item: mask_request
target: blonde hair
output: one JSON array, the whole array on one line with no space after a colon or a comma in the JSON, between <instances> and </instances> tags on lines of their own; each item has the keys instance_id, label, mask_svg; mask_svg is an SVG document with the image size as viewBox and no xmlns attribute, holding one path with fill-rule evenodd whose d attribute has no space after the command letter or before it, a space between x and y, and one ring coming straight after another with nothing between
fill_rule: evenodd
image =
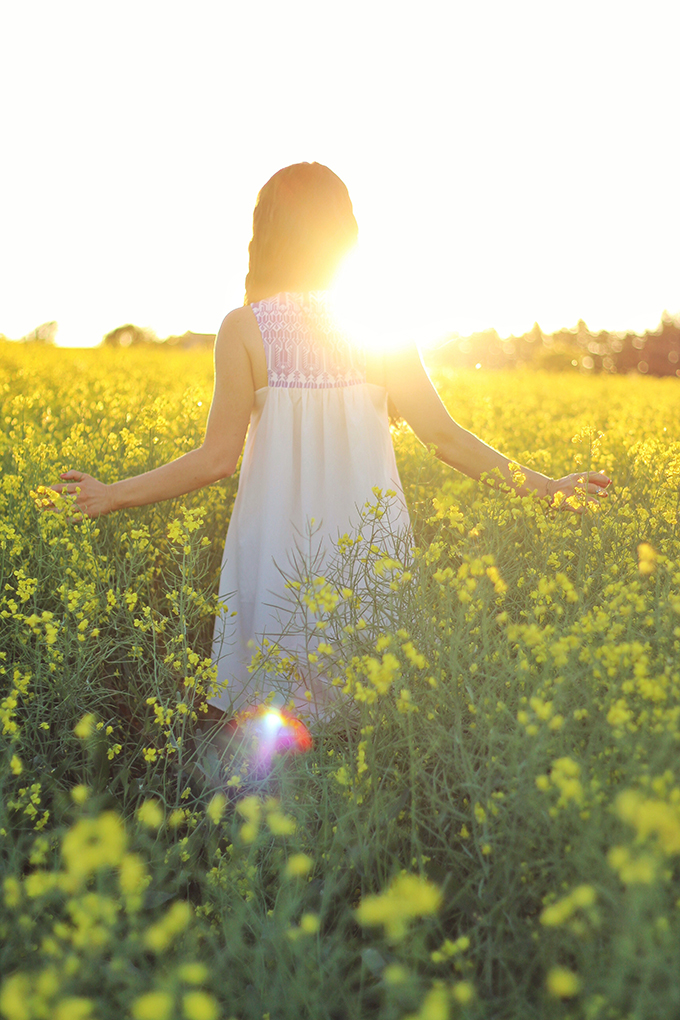
<instances>
[{"instance_id":1,"label":"blonde hair","mask_svg":"<svg viewBox=\"0 0 680 1020\"><path fill-rule=\"evenodd\" d=\"M249 304L283 291L306 291L327 289L343 257L356 242L358 228L346 186L328 167L315 162L294 164L276 172L259 192L253 215L253 234L249 246L249 268L246 280L245 304Z\"/></svg>"}]
</instances>

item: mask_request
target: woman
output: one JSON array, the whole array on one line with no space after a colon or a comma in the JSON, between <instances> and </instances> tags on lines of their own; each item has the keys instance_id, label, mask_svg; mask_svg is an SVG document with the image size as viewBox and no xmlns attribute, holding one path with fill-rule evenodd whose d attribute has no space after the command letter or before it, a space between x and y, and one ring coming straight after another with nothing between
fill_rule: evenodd
<instances>
[{"instance_id":1,"label":"woman","mask_svg":"<svg viewBox=\"0 0 680 1020\"><path fill-rule=\"evenodd\" d=\"M600 473L552 479L524 467L521 486L514 479L507 458L458 425L448 414L430 381L416 348L398 355L372 356L340 331L329 310L325 294L344 256L356 241L357 227L346 186L326 166L301 162L278 171L260 191L255 209L244 305L226 315L216 339L214 392L202 446L155 470L108 485L76 470L63 473L55 491L77 493L76 507L90 517L177 497L234 473L248 431L237 496L226 539L220 593L236 611L234 634L217 619L213 649L221 691L209 703L225 711L243 707L271 691L267 681L248 671L254 643L279 632L282 619L275 606L286 597L282 573L309 536L322 556L338 535L347 532L375 486L396 491L389 523L395 533L409 526L390 436L387 407L388 397L424 444L433 445L439 459L474 478L499 474L513 489L550 500L560 491L567 498L579 489L586 499L602 494L610 479ZM320 677L309 677L290 692L298 708L311 707L313 714L323 715L334 692Z\"/></svg>"}]
</instances>

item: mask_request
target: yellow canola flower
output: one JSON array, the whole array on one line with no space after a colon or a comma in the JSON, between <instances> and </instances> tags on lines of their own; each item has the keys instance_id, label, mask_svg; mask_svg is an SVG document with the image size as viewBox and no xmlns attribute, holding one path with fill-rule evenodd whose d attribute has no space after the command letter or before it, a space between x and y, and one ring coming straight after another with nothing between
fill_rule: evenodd
<instances>
[{"instance_id":1,"label":"yellow canola flower","mask_svg":"<svg viewBox=\"0 0 680 1020\"><path fill-rule=\"evenodd\" d=\"M575 911L580 908L587 908L594 905L597 897L594 887L584 884L575 888L569 895L546 907L540 915L540 921L544 926L551 927L559 926L572 917Z\"/></svg>"},{"instance_id":2,"label":"yellow canola flower","mask_svg":"<svg viewBox=\"0 0 680 1020\"><path fill-rule=\"evenodd\" d=\"M249 796L239 801L236 806L236 811L244 817L246 821L240 828L239 833L242 840L246 843L252 843L257 836L262 814L263 806L260 800L254 796Z\"/></svg>"},{"instance_id":3,"label":"yellow canola flower","mask_svg":"<svg viewBox=\"0 0 680 1020\"><path fill-rule=\"evenodd\" d=\"M119 866L127 848L127 837L121 818L114 812L108 811L95 818L82 819L66 832L62 841L62 855L69 878L67 884L78 885L94 872L102 868Z\"/></svg>"},{"instance_id":4,"label":"yellow canola flower","mask_svg":"<svg viewBox=\"0 0 680 1020\"><path fill-rule=\"evenodd\" d=\"M95 729L95 716L89 712L88 714L84 715L74 727L73 733L82 740L88 739L93 733Z\"/></svg>"},{"instance_id":5,"label":"yellow canola flower","mask_svg":"<svg viewBox=\"0 0 680 1020\"><path fill-rule=\"evenodd\" d=\"M140 996L133 1001L131 1013L133 1020L173 1020L173 998L169 993L162 991L153 991Z\"/></svg>"},{"instance_id":6,"label":"yellow canola flower","mask_svg":"<svg viewBox=\"0 0 680 1020\"><path fill-rule=\"evenodd\" d=\"M573 908L570 899L566 898L545 908L540 915L540 922L544 925L550 927L560 926L562 924L572 916Z\"/></svg>"},{"instance_id":7,"label":"yellow canola flower","mask_svg":"<svg viewBox=\"0 0 680 1020\"><path fill-rule=\"evenodd\" d=\"M429 881L418 876L402 873L393 880L387 890L382 894L365 897L355 912L357 918L362 925L384 925L387 937L392 941L399 941L406 933L408 922L419 916L434 914L441 904L441 893L438 887Z\"/></svg>"},{"instance_id":8,"label":"yellow canola flower","mask_svg":"<svg viewBox=\"0 0 680 1020\"><path fill-rule=\"evenodd\" d=\"M218 825L226 809L227 799L223 793L219 792L212 797L205 810L206 815L214 825Z\"/></svg>"},{"instance_id":9,"label":"yellow canola flower","mask_svg":"<svg viewBox=\"0 0 680 1020\"><path fill-rule=\"evenodd\" d=\"M93 1004L92 1000L82 997L68 997L59 1001L54 1008L52 1015L53 1020L89 1020L92 1016Z\"/></svg>"},{"instance_id":10,"label":"yellow canola flower","mask_svg":"<svg viewBox=\"0 0 680 1020\"><path fill-rule=\"evenodd\" d=\"M407 970L400 964L393 963L388 965L384 970L382 974L382 978L388 986L399 986L404 984L408 981L409 975Z\"/></svg>"},{"instance_id":11,"label":"yellow canola flower","mask_svg":"<svg viewBox=\"0 0 680 1020\"><path fill-rule=\"evenodd\" d=\"M572 900L577 907L586 908L592 906L596 902L597 896L595 889L591 886L586 884L582 884L575 888L571 895Z\"/></svg>"},{"instance_id":12,"label":"yellow canola flower","mask_svg":"<svg viewBox=\"0 0 680 1020\"><path fill-rule=\"evenodd\" d=\"M423 655L416 649L411 641L408 641L402 644L402 649L409 661L418 669L424 669L427 665L427 661Z\"/></svg>"},{"instance_id":13,"label":"yellow canola flower","mask_svg":"<svg viewBox=\"0 0 680 1020\"><path fill-rule=\"evenodd\" d=\"M9 876L4 879L3 886L4 901L6 906L10 909L14 909L21 901L21 884L15 876Z\"/></svg>"},{"instance_id":14,"label":"yellow canola flower","mask_svg":"<svg viewBox=\"0 0 680 1020\"><path fill-rule=\"evenodd\" d=\"M320 926L320 921L317 914L309 913L304 913L301 918L299 926L288 929L286 933L287 937L293 941L295 941L304 935L312 935L318 933Z\"/></svg>"},{"instance_id":15,"label":"yellow canola flower","mask_svg":"<svg viewBox=\"0 0 680 1020\"><path fill-rule=\"evenodd\" d=\"M249 821L254 822L259 821L262 811L262 803L256 796L249 796L239 801L236 806L236 811Z\"/></svg>"},{"instance_id":16,"label":"yellow canola flower","mask_svg":"<svg viewBox=\"0 0 680 1020\"><path fill-rule=\"evenodd\" d=\"M257 837L259 827L256 822L246 822L240 827L239 834L244 843L248 844L254 842Z\"/></svg>"},{"instance_id":17,"label":"yellow canola flower","mask_svg":"<svg viewBox=\"0 0 680 1020\"><path fill-rule=\"evenodd\" d=\"M446 939L439 950L431 952L430 957L434 963L441 963L460 953L468 950L470 946L470 939L466 936L461 936L455 941Z\"/></svg>"},{"instance_id":18,"label":"yellow canola flower","mask_svg":"<svg viewBox=\"0 0 680 1020\"><path fill-rule=\"evenodd\" d=\"M553 760L550 775L550 781L559 791L558 807L563 807L572 800L579 805L583 802L583 789L580 779L580 765L568 756ZM541 777L537 777L537 784L542 790L544 781Z\"/></svg>"},{"instance_id":19,"label":"yellow canola flower","mask_svg":"<svg viewBox=\"0 0 680 1020\"><path fill-rule=\"evenodd\" d=\"M296 877L301 877L308 874L313 864L312 858L302 852L291 856L287 862L284 871L284 875L289 878Z\"/></svg>"},{"instance_id":20,"label":"yellow canola flower","mask_svg":"<svg viewBox=\"0 0 680 1020\"><path fill-rule=\"evenodd\" d=\"M155 952L160 953L167 949L174 939L186 929L191 921L193 912L189 903L185 901L178 901L171 906L162 919L150 927L145 934L144 939L145 946Z\"/></svg>"},{"instance_id":21,"label":"yellow canola flower","mask_svg":"<svg viewBox=\"0 0 680 1020\"><path fill-rule=\"evenodd\" d=\"M16 973L3 981L0 991L0 1013L8 1020L31 1020L32 1011L30 1010L29 1001L32 989L28 976L21 973Z\"/></svg>"},{"instance_id":22,"label":"yellow canola flower","mask_svg":"<svg viewBox=\"0 0 680 1020\"><path fill-rule=\"evenodd\" d=\"M137 819L144 825L150 828L159 828L163 823L165 816L163 809L159 801L155 799L147 799L140 806L137 811Z\"/></svg>"},{"instance_id":23,"label":"yellow canola flower","mask_svg":"<svg viewBox=\"0 0 680 1020\"><path fill-rule=\"evenodd\" d=\"M119 868L119 883L121 891L127 899L128 909L138 909L141 904L142 899L141 895L148 885L150 881L144 862L138 854L126 854L121 861Z\"/></svg>"},{"instance_id":24,"label":"yellow canola flower","mask_svg":"<svg viewBox=\"0 0 680 1020\"><path fill-rule=\"evenodd\" d=\"M544 702L541 698L536 697L532 697L529 702L530 706L538 718L543 721L547 721L551 718L553 711L553 702L551 701Z\"/></svg>"},{"instance_id":25,"label":"yellow canola flower","mask_svg":"<svg viewBox=\"0 0 680 1020\"><path fill-rule=\"evenodd\" d=\"M619 817L637 830L637 836L640 841L644 841L654 836L657 848L667 855L680 854L680 805L653 798L646 798L638 791L629 790L621 793L616 800L616 810Z\"/></svg>"},{"instance_id":26,"label":"yellow canola flower","mask_svg":"<svg viewBox=\"0 0 680 1020\"><path fill-rule=\"evenodd\" d=\"M607 721L610 726L617 728L624 726L633 719L633 713L628 707L625 698L619 698L609 710L607 714Z\"/></svg>"},{"instance_id":27,"label":"yellow canola flower","mask_svg":"<svg viewBox=\"0 0 680 1020\"><path fill-rule=\"evenodd\" d=\"M453 986L451 992L453 999L461 1005L467 1005L475 998L475 989L473 984L468 981L460 981Z\"/></svg>"},{"instance_id":28,"label":"yellow canola flower","mask_svg":"<svg viewBox=\"0 0 680 1020\"><path fill-rule=\"evenodd\" d=\"M412 703L411 691L403 687L399 694L399 698L396 703L398 711L402 714L406 714L418 711L418 707Z\"/></svg>"},{"instance_id":29,"label":"yellow canola flower","mask_svg":"<svg viewBox=\"0 0 680 1020\"><path fill-rule=\"evenodd\" d=\"M179 966L178 971L178 976L180 980L187 984L197 985L206 981L208 977L208 969L203 963L187 961Z\"/></svg>"},{"instance_id":30,"label":"yellow canola flower","mask_svg":"<svg viewBox=\"0 0 680 1020\"><path fill-rule=\"evenodd\" d=\"M67 909L77 929L72 936L73 945L84 948L94 945L104 945L109 939L111 931L115 923L119 908L118 902L110 897L102 896L96 893L88 893L79 897L71 897L67 903Z\"/></svg>"},{"instance_id":31,"label":"yellow canola flower","mask_svg":"<svg viewBox=\"0 0 680 1020\"><path fill-rule=\"evenodd\" d=\"M297 941L302 935L312 935L318 933L320 926L320 920L317 914L309 913L304 913L301 918L299 926L288 929L286 933L287 937L292 941Z\"/></svg>"},{"instance_id":32,"label":"yellow canola flower","mask_svg":"<svg viewBox=\"0 0 680 1020\"><path fill-rule=\"evenodd\" d=\"M57 970L53 967L47 967L38 974L34 990L39 998L46 999L53 998L57 993L60 987L60 978Z\"/></svg>"},{"instance_id":33,"label":"yellow canola flower","mask_svg":"<svg viewBox=\"0 0 680 1020\"><path fill-rule=\"evenodd\" d=\"M314 934L319 931L320 923L318 915L310 913L306 913L301 917L300 924L300 929L307 934Z\"/></svg>"},{"instance_id":34,"label":"yellow canola flower","mask_svg":"<svg viewBox=\"0 0 680 1020\"><path fill-rule=\"evenodd\" d=\"M272 834L282 836L294 834L296 830L296 824L295 819L277 810L273 810L268 813L266 818L267 824Z\"/></svg>"},{"instance_id":35,"label":"yellow canola flower","mask_svg":"<svg viewBox=\"0 0 680 1020\"><path fill-rule=\"evenodd\" d=\"M610 866L617 871L622 882L627 885L632 884L651 884L655 880L657 872L657 861L649 854L642 854L638 856L632 856L628 847L623 846L612 847L607 856L607 860Z\"/></svg>"},{"instance_id":36,"label":"yellow canola flower","mask_svg":"<svg viewBox=\"0 0 680 1020\"><path fill-rule=\"evenodd\" d=\"M219 1014L219 1007L214 997L206 992L200 991L193 991L184 994L182 998L183 1013L186 1020L218 1020Z\"/></svg>"},{"instance_id":37,"label":"yellow canola flower","mask_svg":"<svg viewBox=\"0 0 680 1020\"><path fill-rule=\"evenodd\" d=\"M379 661L376 657L367 656L363 662L366 677L380 695L386 694L400 669L400 662L392 652L386 652Z\"/></svg>"},{"instance_id":38,"label":"yellow canola flower","mask_svg":"<svg viewBox=\"0 0 680 1020\"><path fill-rule=\"evenodd\" d=\"M637 546L638 558L638 568L640 573L644 576L649 576L655 571L658 559L658 555L655 549L648 543L642 543Z\"/></svg>"},{"instance_id":39,"label":"yellow canola flower","mask_svg":"<svg viewBox=\"0 0 680 1020\"><path fill-rule=\"evenodd\" d=\"M546 983L546 987L550 995L557 998L572 998L579 992L581 985L580 980L576 974L566 968L560 967L553 967L547 975Z\"/></svg>"},{"instance_id":40,"label":"yellow canola flower","mask_svg":"<svg viewBox=\"0 0 680 1020\"><path fill-rule=\"evenodd\" d=\"M449 1016L449 1007L450 1003L448 991L444 985L436 982L426 995L417 1013L412 1013L407 1015L403 1020L448 1020Z\"/></svg>"},{"instance_id":41,"label":"yellow canola flower","mask_svg":"<svg viewBox=\"0 0 680 1020\"><path fill-rule=\"evenodd\" d=\"M553 769L557 772L559 772L568 777L573 778L580 776L580 766L572 759L568 757L563 757L553 761Z\"/></svg>"}]
</instances>

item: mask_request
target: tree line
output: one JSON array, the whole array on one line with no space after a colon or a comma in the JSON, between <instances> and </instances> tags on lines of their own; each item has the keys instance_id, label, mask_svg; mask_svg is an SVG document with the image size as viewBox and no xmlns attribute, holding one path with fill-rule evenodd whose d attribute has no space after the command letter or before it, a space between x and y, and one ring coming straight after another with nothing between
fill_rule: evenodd
<instances>
[{"instance_id":1,"label":"tree line","mask_svg":"<svg viewBox=\"0 0 680 1020\"><path fill-rule=\"evenodd\" d=\"M523 365L555 371L577 371L583 373L632 373L680 377L680 315L673 317L665 311L657 328L641 334L630 332L591 332L581 319L573 329L562 329L550 334L545 334L537 323L524 335L502 339L495 329L491 329L464 336L453 334L438 348L427 355L428 365L500 369Z\"/></svg>"},{"instance_id":2,"label":"tree line","mask_svg":"<svg viewBox=\"0 0 680 1020\"><path fill-rule=\"evenodd\" d=\"M494 328L464 336L454 333L436 348L425 352L425 358L430 367L440 366L503 369L525 366L556 371L577 371L581 373L632 373L680 377L680 315L673 316L664 311L658 326L641 334L630 332L591 332L581 319L573 329L562 329L552 333L544 333L536 322L526 334L501 338ZM100 346L117 348L148 347L171 349L211 348L216 334L188 332L160 340L151 329L128 323L109 331L102 340ZM20 340L24 343L54 343L57 331L57 322L40 325Z\"/></svg>"}]
</instances>

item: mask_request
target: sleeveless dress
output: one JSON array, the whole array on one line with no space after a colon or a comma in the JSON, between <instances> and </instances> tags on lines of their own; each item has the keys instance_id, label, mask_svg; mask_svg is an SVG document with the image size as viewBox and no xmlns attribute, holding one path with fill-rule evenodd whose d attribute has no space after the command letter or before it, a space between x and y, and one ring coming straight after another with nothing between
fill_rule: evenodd
<instances>
[{"instance_id":1,"label":"sleeveless dress","mask_svg":"<svg viewBox=\"0 0 680 1020\"><path fill-rule=\"evenodd\" d=\"M242 460L237 494L224 547L219 594L229 611L215 620L212 657L217 667L217 692L208 702L229 713L260 703L272 691L280 692L280 681L250 668L254 652L266 637L275 642L292 607L286 581L293 563L314 545L316 571L339 537L352 531L367 500L375 503L374 486L397 492L390 509L389 529L403 534L410 526L390 435L386 388L366 382L365 353L335 322L324 291L304 294L282 293L251 305L260 329L266 357L268 386L257 389ZM338 691L320 676L306 680L308 691L292 686L285 699L294 701L296 710L321 718Z\"/></svg>"}]
</instances>

